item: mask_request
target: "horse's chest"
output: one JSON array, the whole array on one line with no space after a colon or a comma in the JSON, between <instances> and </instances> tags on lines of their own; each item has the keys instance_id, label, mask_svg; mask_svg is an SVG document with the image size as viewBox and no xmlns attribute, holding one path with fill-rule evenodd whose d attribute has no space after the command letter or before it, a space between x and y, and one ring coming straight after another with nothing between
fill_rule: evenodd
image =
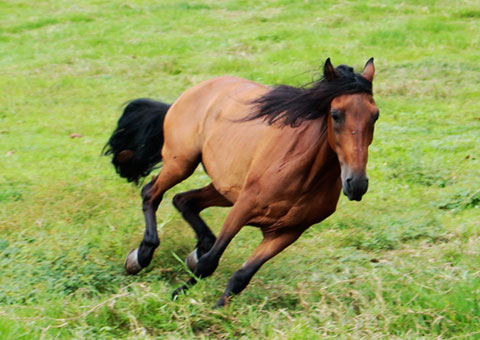
<instances>
[{"instance_id":1,"label":"horse's chest","mask_svg":"<svg viewBox=\"0 0 480 340\"><path fill-rule=\"evenodd\" d=\"M300 226L307 227L323 220L329 216L335 211L338 200L341 187L338 183L333 183L328 188L324 187L323 190L313 191L300 196L295 200L280 200L257 208L255 216L251 223L257 225L269 230L277 230L285 227Z\"/></svg>"}]
</instances>

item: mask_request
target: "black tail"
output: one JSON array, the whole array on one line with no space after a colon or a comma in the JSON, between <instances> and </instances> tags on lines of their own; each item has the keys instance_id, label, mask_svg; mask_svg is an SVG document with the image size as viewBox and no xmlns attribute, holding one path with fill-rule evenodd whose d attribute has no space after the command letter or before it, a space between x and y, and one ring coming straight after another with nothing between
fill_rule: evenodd
<instances>
[{"instance_id":1,"label":"black tail","mask_svg":"<svg viewBox=\"0 0 480 340\"><path fill-rule=\"evenodd\" d=\"M140 98L132 101L127 104L122 115L119 120L116 128L103 150L103 154L107 156L112 154L112 163L120 176L125 178L130 182L138 183L139 179L146 176L153 170L154 166L162 160L161 151L164 142L163 131L163 127L164 119L170 105L144 98Z\"/></svg>"}]
</instances>

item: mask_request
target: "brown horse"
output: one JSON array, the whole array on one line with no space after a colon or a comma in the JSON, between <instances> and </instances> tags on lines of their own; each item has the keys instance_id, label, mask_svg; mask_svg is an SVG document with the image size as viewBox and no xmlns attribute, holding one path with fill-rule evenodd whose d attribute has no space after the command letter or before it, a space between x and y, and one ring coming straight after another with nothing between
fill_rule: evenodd
<instances>
[{"instance_id":1,"label":"brown horse","mask_svg":"<svg viewBox=\"0 0 480 340\"><path fill-rule=\"evenodd\" d=\"M374 128L379 112L372 96L372 83L375 71L372 57L366 64L361 74L356 74L351 67L341 65L335 68L327 58L324 67L324 77L310 86L299 88L283 85L273 88L240 78L225 76L206 81L186 91L171 106L146 99L138 99L128 104L106 147L119 174L131 181L136 181L145 176L163 159L163 166L159 174L142 188L143 208L146 224L144 237L138 248L128 254L124 265L128 273L135 274L148 265L159 243L155 213L165 192L191 175L201 161L212 181L208 186L176 195L173 200L175 206L194 230L198 240L196 249L187 257L187 264L195 275L174 292L174 296L197 282L195 277L206 278L214 272L226 247L244 225L258 226L263 234L263 240L244 264L231 278L217 305L222 307L233 294L240 293L263 264L295 241L308 227L325 219L335 211L342 186L344 194L351 200L360 200L369 187L366 172L368 147L372 141ZM202 210L212 206L232 206L217 239L199 215Z\"/></svg>"}]
</instances>

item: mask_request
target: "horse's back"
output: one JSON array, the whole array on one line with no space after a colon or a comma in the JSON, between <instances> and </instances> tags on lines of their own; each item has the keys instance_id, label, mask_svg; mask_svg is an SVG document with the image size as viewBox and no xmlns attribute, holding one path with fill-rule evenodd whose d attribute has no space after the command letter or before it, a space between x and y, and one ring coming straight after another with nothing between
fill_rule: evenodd
<instances>
[{"instance_id":1,"label":"horse's back","mask_svg":"<svg viewBox=\"0 0 480 340\"><path fill-rule=\"evenodd\" d=\"M201 159L215 186L220 180L216 177L222 177L221 182L229 184L222 186L221 191L238 191L242 184L255 150L260 140L265 137L265 131L272 129L266 124L248 120L248 116L253 112L254 108L252 101L268 91L269 87L242 78L227 76L224 76L205 81L187 90L177 99L168 112L164 125L165 143L162 152L165 163L171 158Z\"/></svg>"},{"instance_id":2,"label":"horse's back","mask_svg":"<svg viewBox=\"0 0 480 340\"><path fill-rule=\"evenodd\" d=\"M201 153L201 151L204 134L203 133L204 127L211 110L218 106L214 103L222 91L222 84L228 84L231 77L220 77L205 81L187 90L173 103L166 116L164 124L165 143L162 153L164 153L164 161L168 161L169 152L184 154Z\"/></svg>"}]
</instances>

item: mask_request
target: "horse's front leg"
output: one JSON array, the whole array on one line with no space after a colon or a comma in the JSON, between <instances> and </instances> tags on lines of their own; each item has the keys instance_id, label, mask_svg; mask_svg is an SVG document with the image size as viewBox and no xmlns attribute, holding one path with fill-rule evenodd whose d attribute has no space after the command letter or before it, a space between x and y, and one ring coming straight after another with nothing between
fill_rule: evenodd
<instances>
[{"instance_id":1,"label":"horse's front leg","mask_svg":"<svg viewBox=\"0 0 480 340\"><path fill-rule=\"evenodd\" d=\"M305 229L306 228L293 228L286 231L268 232L264 232L264 237L262 241L244 265L237 271L233 275L230 279L228 285L215 307L216 308L224 306L228 302L232 295L239 294L247 286L251 279L264 263L279 253L299 238Z\"/></svg>"}]
</instances>

